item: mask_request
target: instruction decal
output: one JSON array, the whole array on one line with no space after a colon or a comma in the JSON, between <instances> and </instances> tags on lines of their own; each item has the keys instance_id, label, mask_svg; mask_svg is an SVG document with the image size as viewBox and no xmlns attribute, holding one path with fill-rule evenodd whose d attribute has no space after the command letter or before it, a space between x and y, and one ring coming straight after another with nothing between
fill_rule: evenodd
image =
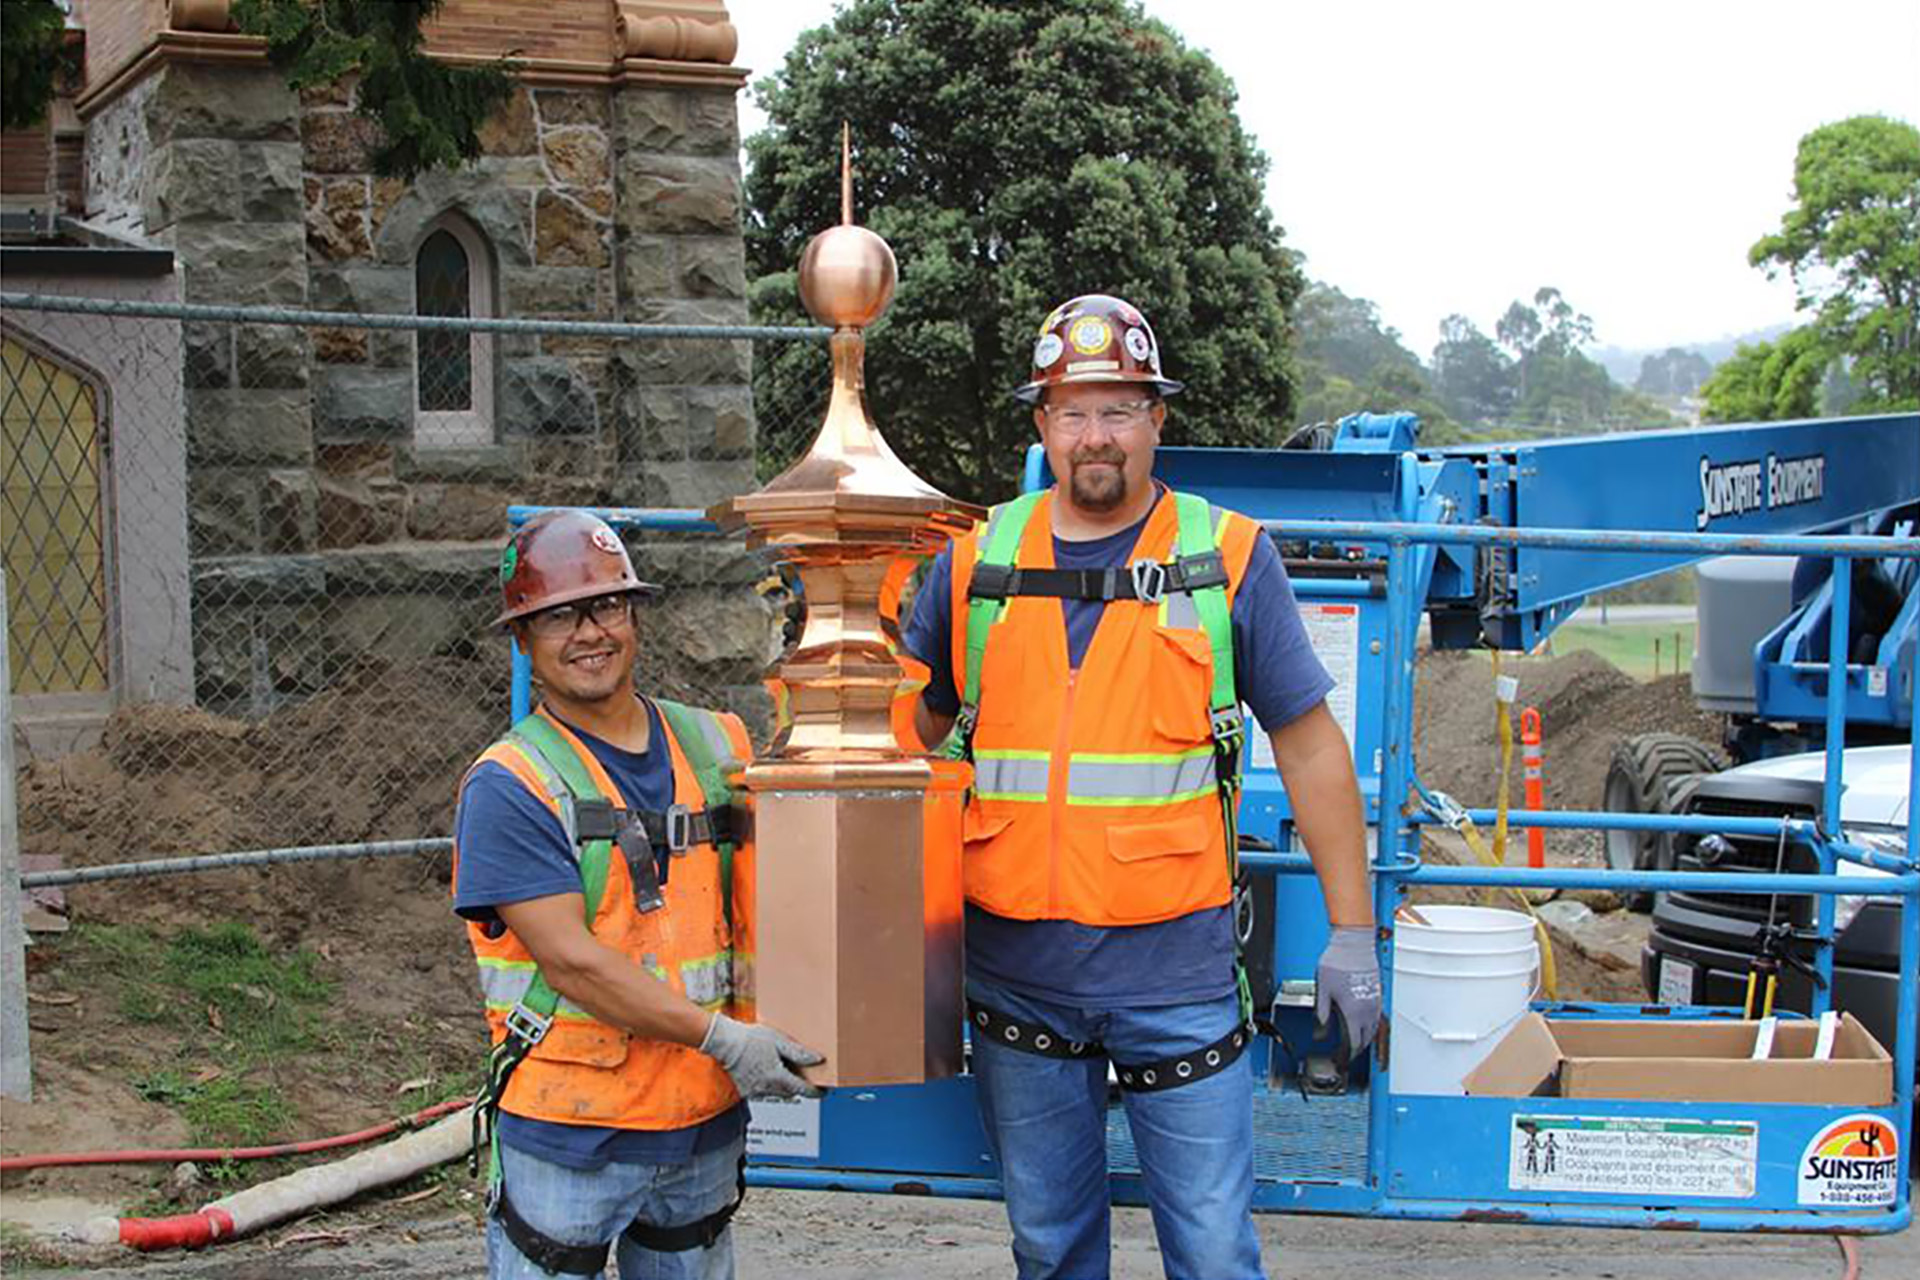
<instances>
[{"instance_id":1,"label":"instruction decal","mask_svg":"<svg viewBox=\"0 0 1920 1280\"><path fill-rule=\"evenodd\" d=\"M1755 1194L1759 1124L1753 1121L1548 1115L1514 1115L1511 1126L1508 1186L1511 1190L1747 1198Z\"/></svg>"},{"instance_id":2,"label":"instruction decal","mask_svg":"<svg viewBox=\"0 0 1920 1280\"><path fill-rule=\"evenodd\" d=\"M1300 614L1314 652L1335 682L1335 688L1327 695L1326 706L1347 736L1349 743L1356 742L1358 666L1360 642L1360 607L1352 604L1315 604L1301 603Z\"/></svg>"},{"instance_id":3,"label":"instruction decal","mask_svg":"<svg viewBox=\"0 0 1920 1280\"><path fill-rule=\"evenodd\" d=\"M1863 1113L1848 1116L1823 1127L1806 1146L1798 1168L1798 1203L1803 1206L1852 1208L1892 1205L1896 1198L1899 1161L1899 1131L1893 1124L1878 1116Z\"/></svg>"},{"instance_id":4,"label":"instruction decal","mask_svg":"<svg viewBox=\"0 0 1920 1280\"><path fill-rule=\"evenodd\" d=\"M821 1100L817 1098L796 1098L783 1100L757 1099L750 1103L751 1115L746 1138L746 1149L750 1156L819 1158L820 1150Z\"/></svg>"}]
</instances>

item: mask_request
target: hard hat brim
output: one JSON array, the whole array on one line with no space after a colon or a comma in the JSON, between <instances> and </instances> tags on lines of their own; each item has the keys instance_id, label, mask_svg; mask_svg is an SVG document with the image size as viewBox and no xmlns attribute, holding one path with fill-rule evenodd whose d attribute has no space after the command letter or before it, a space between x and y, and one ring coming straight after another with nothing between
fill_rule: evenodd
<instances>
[{"instance_id":1,"label":"hard hat brim","mask_svg":"<svg viewBox=\"0 0 1920 1280\"><path fill-rule=\"evenodd\" d=\"M1127 375L1103 371L1076 377L1070 375L1029 382L1011 392L1013 400L1026 405L1037 405L1045 391L1051 387L1082 384L1121 384L1134 383L1153 385L1163 398L1181 394L1185 389L1185 384L1180 381L1148 375Z\"/></svg>"}]
</instances>

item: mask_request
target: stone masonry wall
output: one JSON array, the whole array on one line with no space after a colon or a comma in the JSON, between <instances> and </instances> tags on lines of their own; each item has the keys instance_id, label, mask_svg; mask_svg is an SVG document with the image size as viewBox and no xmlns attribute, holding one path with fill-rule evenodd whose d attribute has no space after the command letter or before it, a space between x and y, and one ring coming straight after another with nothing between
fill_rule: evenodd
<instances>
[{"instance_id":1,"label":"stone masonry wall","mask_svg":"<svg viewBox=\"0 0 1920 1280\"><path fill-rule=\"evenodd\" d=\"M460 450L416 445L413 334L402 331L188 323L183 329L196 672L203 704L257 712L315 691L372 660L383 664L471 652L491 597L491 567L510 502L698 507L753 487L755 434L748 342L640 342L514 334L493 339L493 442ZM89 212L176 249L185 301L392 314L414 310L414 254L435 220L456 213L487 243L494 315L513 318L683 323L747 323L735 93L728 87L521 88L484 131L479 162L407 183L371 175L374 127L354 114L351 84L294 95L272 68L173 62L107 104L88 124ZM682 587L659 606L657 634L683 653L673 666L708 689L735 685L746 710L778 622L753 590L754 562L729 548L645 547L650 572Z\"/></svg>"}]
</instances>

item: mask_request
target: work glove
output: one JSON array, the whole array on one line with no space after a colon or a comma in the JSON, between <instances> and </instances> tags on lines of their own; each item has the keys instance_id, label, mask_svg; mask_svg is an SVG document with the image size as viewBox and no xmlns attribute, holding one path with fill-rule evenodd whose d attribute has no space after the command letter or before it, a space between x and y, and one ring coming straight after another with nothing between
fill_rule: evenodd
<instances>
[{"instance_id":1,"label":"work glove","mask_svg":"<svg viewBox=\"0 0 1920 1280\"><path fill-rule=\"evenodd\" d=\"M818 1065L825 1058L767 1025L744 1023L718 1012L713 1017L698 1050L712 1057L725 1069L742 1097L781 1099L820 1096L822 1091L798 1075L792 1068Z\"/></svg>"},{"instance_id":2,"label":"work glove","mask_svg":"<svg viewBox=\"0 0 1920 1280\"><path fill-rule=\"evenodd\" d=\"M1330 1024L1330 1014L1337 1010L1345 1024L1350 1056L1360 1057L1375 1038L1381 1014L1381 985L1373 927L1367 926L1335 926L1316 969L1316 1020L1324 1027Z\"/></svg>"}]
</instances>

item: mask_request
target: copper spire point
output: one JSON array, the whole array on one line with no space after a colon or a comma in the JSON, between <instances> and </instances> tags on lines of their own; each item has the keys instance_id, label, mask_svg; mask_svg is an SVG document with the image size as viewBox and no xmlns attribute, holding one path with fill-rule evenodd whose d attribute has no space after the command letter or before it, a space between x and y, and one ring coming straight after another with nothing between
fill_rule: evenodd
<instances>
[{"instance_id":1,"label":"copper spire point","mask_svg":"<svg viewBox=\"0 0 1920 1280\"><path fill-rule=\"evenodd\" d=\"M853 188L850 153L850 124L843 119L843 147L841 180L842 192L842 225L850 226L854 225L853 212Z\"/></svg>"}]
</instances>

